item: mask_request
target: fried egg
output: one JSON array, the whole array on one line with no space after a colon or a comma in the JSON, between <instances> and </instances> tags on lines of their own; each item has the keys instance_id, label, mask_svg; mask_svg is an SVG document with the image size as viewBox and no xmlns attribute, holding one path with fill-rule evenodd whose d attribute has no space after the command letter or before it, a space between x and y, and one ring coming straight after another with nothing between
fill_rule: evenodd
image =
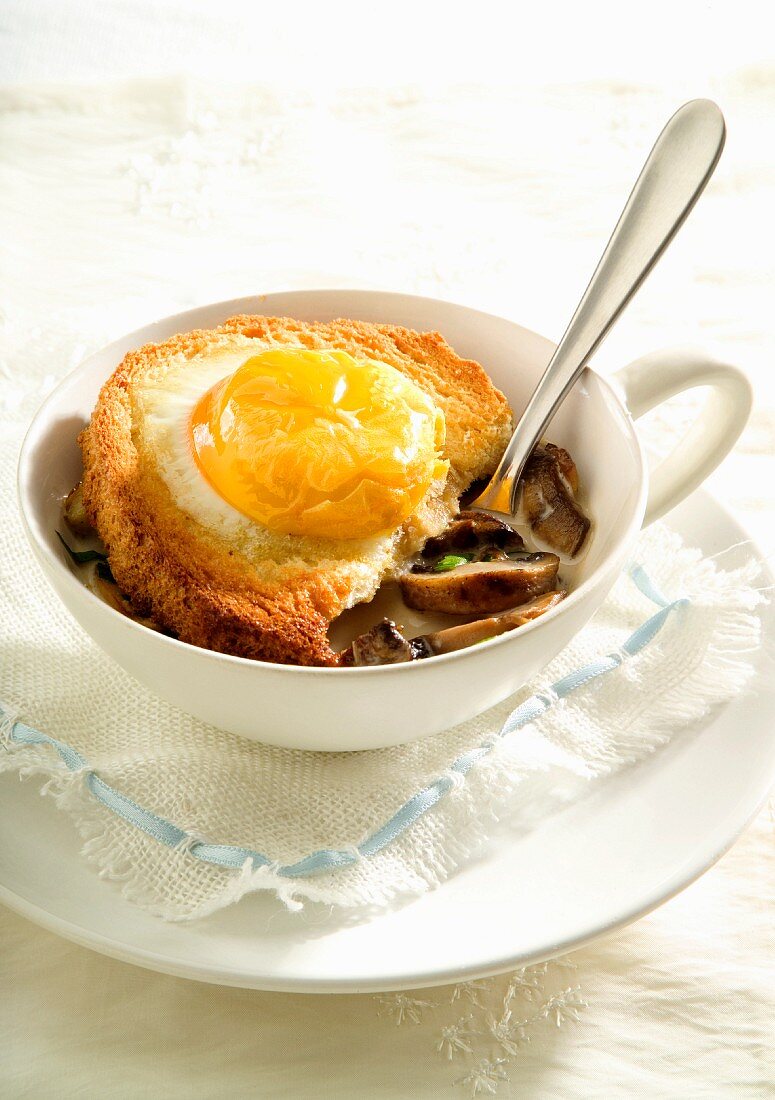
<instances>
[{"instance_id":1,"label":"fried egg","mask_svg":"<svg viewBox=\"0 0 775 1100\"><path fill-rule=\"evenodd\" d=\"M388 364L334 350L263 346L259 341L236 340L230 346L170 364L164 374L133 390L133 421L142 425L143 445L179 509L252 561L306 566L334 558L385 565L401 524L420 506L434 482L443 486L449 463L440 457L445 435L444 414L418 386ZM352 595L353 603L373 593L355 582Z\"/></svg>"},{"instance_id":2,"label":"fried egg","mask_svg":"<svg viewBox=\"0 0 775 1100\"><path fill-rule=\"evenodd\" d=\"M429 536L440 533L457 510L459 493L473 480L492 472L511 428L508 405L477 363L459 358L439 334L347 320L319 323L256 316L234 318L216 329L186 333L129 353L102 390L88 429L82 433L84 504L105 545L118 585L142 612L184 640L241 655L310 664L336 663L326 635L328 624L346 609L373 597L380 584L397 576Z\"/></svg>"},{"instance_id":3,"label":"fried egg","mask_svg":"<svg viewBox=\"0 0 775 1100\"><path fill-rule=\"evenodd\" d=\"M190 434L198 466L219 495L248 517L272 530L287 534L348 540L392 532L414 511L434 480L445 477L449 463L440 459L446 431L443 413L414 383L394 368L371 359L357 359L345 351L275 348L257 353L202 395L192 412Z\"/></svg>"}]
</instances>

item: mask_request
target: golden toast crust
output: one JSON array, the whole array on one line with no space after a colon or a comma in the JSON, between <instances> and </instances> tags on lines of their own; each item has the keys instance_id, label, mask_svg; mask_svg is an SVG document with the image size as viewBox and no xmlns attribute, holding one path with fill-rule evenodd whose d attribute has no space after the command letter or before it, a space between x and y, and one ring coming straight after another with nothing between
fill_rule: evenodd
<instances>
[{"instance_id":1,"label":"golden toast crust","mask_svg":"<svg viewBox=\"0 0 775 1100\"><path fill-rule=\"evenodd\" d=\"M271 662L329 666L338 663L327 637L328 624L346 606L353 584L346 568L297 566L278 583L278 569L261 571L178 507L143 448L142 426L132 422L132 389L162 376L172 357L192 357L228 343L235 335L312 348L337 348L383 361L404 372L444 410L447 426L445 453L452 463L442 499L436 507L436 527L440 527L455 513L457 496L474 480L492 473L510 433L511 416L504 396L494 387L478 362L459 358L439 333L339 319L328 323L304 323L291 318L236 315L215 329L179 334L160 344L148 344L128 354L101 390L90 424L79 436L84 462L83 494L85 509L106 547L115 580L137 610L185 642L226 653ZM414 516L404 525L401 537L411 553L434 531Z\"/></svg>"}]
</instances>

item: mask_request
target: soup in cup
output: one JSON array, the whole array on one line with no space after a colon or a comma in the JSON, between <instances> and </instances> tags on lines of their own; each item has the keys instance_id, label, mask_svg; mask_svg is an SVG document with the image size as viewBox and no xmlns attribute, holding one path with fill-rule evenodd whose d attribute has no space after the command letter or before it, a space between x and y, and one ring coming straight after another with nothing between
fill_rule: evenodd
<instances>
[{"instance_id":1,"label":"soup in cup","mask_svg":"<svg viewBox=\"0 0 775 1100\"><path fill-rule=\"evenodd\" d=\"M385 747L431 735L471 718L515 692L553 659L600 606L630 555L640 527L661 516L699 485L736 442L751 408L750 386L740 370L696 354L661 352L636 361L607 381L588 368L554 416L547 437L573 455L593 526L580 558L562 566L568 597L538 619L472 647L407 663L379 666L334 668L273 664L199 648L153 630L112 608L85 585L58 537L63 499L81 478L81 456L76 437L90 417L100 389L128 351L191 329L210 328L237 314L288 316L304 321L325 321L341 317L440 332L459 355L479 361L519 417L554 350L552 342L506 319L447 302L415 296L358 290L312 290L263 295L213 304L165 318L132 333L91 356L51 393L33 420L21 450L18 477L19 500L26 532L36 557L58 597L97 644L149 690L206 723L255 740L298 749L346 751ZM650 477L633 420L683 389L709 386L711 396L687 435Z\"/></svg>"}]
</instances>

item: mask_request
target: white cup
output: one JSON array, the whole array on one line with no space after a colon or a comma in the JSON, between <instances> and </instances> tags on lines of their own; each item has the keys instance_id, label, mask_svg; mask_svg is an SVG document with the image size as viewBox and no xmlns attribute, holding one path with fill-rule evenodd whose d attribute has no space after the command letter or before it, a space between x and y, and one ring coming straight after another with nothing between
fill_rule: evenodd
<instances>
[{"instance_id":1,"label":"white cup","mask_svg":"<svg viewBox=\"0 0 775 1100\"><path fill-rule=\"evenodd\" d=\"M735 444L751 412L751 388L742 371L694 353L661 352L639 359L607 382L590 369L583 375L554 418L548 437L568 449L576 461L595 529L590 546L576 570L576 584L566 600L533 623L472 648L411 664L351 669L314 668L269 664L201 649L150 630L114 610L84 586L57 539L62 498L81 477L81 459L75 436L90 417L100 388L129 350L195 328L209 328L238 313L290 316L310 322L345 317L441 332L458 354L478 360L518 413L525 405L554 349L550 341L505 319L451 303L414 296L355 290L312 290L264 295L214 304L165 318L130 334L91 356L52 392L34 418L19 454L18 488L21 511L32 549L54 590L87 633L126 670L151 691L207 723L256 740L301 749L362 750L406 742L444 730L496 704L532 678L581 629L606 596L630 554L641 526L663 515L700 484ZM689 432L650 477L632 420L684 389L710 386L710 398Z\"/></svg>"}]
</instances>

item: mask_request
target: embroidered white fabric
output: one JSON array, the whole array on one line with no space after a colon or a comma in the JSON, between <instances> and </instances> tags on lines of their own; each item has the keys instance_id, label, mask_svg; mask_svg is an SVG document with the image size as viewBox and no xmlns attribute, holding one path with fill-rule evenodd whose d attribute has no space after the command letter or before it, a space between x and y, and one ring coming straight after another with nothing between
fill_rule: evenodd
<instances>
[{"instance_id":1,"label":"embroidered white fabric","mask_svg":"<svg viewBox=\"0 0 775 1100\"><path fill-rule=\"evenodd\" d=\"M267 867L229 871L193 860L186 844L168 849L94 802L79 774L66 774L49 748L16 748L2 757L2 766L38 774L84 836L84 854L132 900L169 919L193 919L236 901L249 890L272 889L292 907L305 898L341 905L380 904L398 893L428 890L484 843L494 819L530 819L653 751L701 714L739 689L748 675L747 652L757 641L754 576L725 573L658 527L643 535L636 553L669 597L688 596L692 604L675 615L645 652L553 708L551 715L508 737L433 809L379 855L334 872L294 881L278 878L272 865L292 862L318 849L353 847L380 826L416 791L448 770L454 759L492 734L527 691L462 727L412 746L354 755L295 753L254 744L204 726L149 695L97 649L60 607L32 561L16 512L13 471L23 428L46 391L90 349L155 314L194 303L187 272L197 267L197 300L282 284L290 270L284 237L263 224L256 254L250 224L263 218L260 195L273 194L272 216L309 235L310 284L349 282L347 276L320 278L328 256L357 251L358 226L372 220L372 207L353 179L351 192L320 183L320 203L314 212L283 204L282 191L303 189L310 167L288 153L322 126L316 140L335 140L339 127L354 128L374 104L343 100L321 120L304 102L280 101L259 88L221 90L215 111L207 87L168 81L155 87L133 86L56 93L46 89L0 92L4 132L11 155L3 168L3 216L8 226L25 180L13 174L13 162L35 163L35 149L56 124L60 135L46 156L59 170L36 178L37 203L30 220L12 225L18 263L11 279L4 271L5 349L0 394L5 426L0 450L1 700L18 707L26 721L77 748L101 777L143 806L208 841L256 848L273 862ZM556 678L617 647L655 608L623 577L605 608L531 688L544 691ZM416 288L443 292L438 264L451 274L470 252L430 254L418 218ZM399 128L412 94L378 104L380 124ZM33 290L40 279L48 291L45 308ZM383 242L382 267L392 264L388 237ZM321 231L319 217L331 218L331 236ZM71 200L86 187L92 204Z\"/></svg>"}]
</instances>

